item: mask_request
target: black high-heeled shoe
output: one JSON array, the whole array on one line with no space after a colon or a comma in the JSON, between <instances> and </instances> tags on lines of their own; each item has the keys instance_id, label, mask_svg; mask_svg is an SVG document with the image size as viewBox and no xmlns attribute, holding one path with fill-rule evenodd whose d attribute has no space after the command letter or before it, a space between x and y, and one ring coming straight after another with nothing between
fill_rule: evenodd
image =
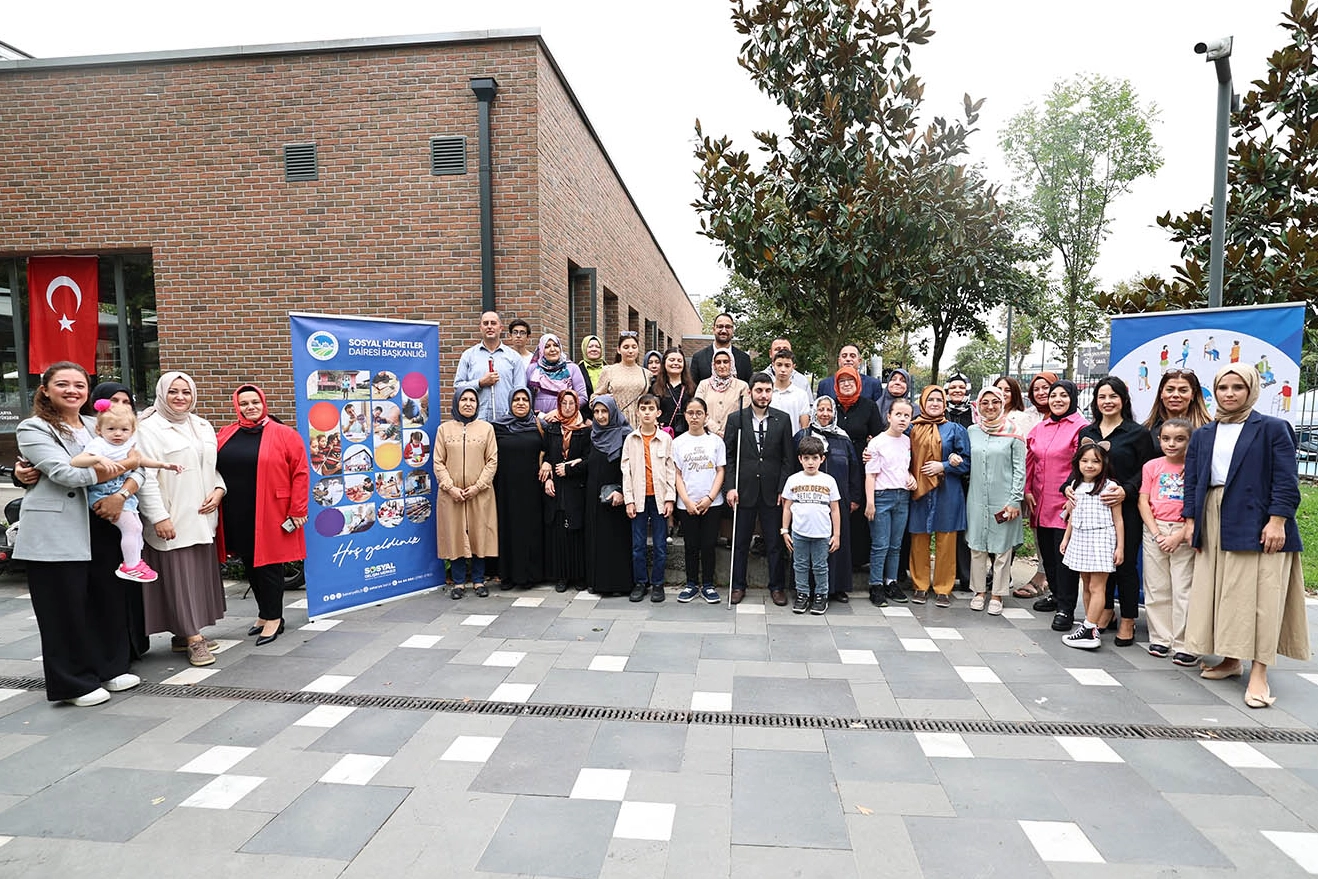
<instances>
[{"instance_id":1,"label":"black high-heeled shoe","mask_svg":"<svg viewBox=\"0 0 1318 879\"><path fill-rule=\"evenodd\" d=\"M260 634L263 630L263 626L259 625L252 625L247 632L247 636L255 636Z\"/></svg>"},{"instance_id":2,"label":"black high-heeled shoe","mask_svg":"<svg viewBox=\"0 0 1318 879\"><path fill-rule=\"evenodd\" d=\"M285 629L285 621L281 616L279 626L275 633L267 636L263 635L257 638L255 642L256 646L263 646L276 640L280 634L284 633Z\"/></svg>"}]
</instances>

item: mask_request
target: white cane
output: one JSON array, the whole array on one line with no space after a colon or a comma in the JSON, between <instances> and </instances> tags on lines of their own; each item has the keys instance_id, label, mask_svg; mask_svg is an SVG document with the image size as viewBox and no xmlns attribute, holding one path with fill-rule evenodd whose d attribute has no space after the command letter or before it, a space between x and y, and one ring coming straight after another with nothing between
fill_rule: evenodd
<instances>
[{"instance_id":1,"label":"white cane","mask_svg":"<svg viewBox=\"0 0 1318 879\"><path fill-rule=\"evenodd\" d=\"M739 421L738 434L734 459L736 463L733 490L738 493L738 503L733 504L732 527L733 531L731 543L728 600L727 608L732 609L731 594L734 589L735 577L736 543L736 533L737 519L740 503L739 489L741 470L740 450L744 431L743 417L745 392L743 388L739 393L738 417Z\"/></svg>"}]
</instances>

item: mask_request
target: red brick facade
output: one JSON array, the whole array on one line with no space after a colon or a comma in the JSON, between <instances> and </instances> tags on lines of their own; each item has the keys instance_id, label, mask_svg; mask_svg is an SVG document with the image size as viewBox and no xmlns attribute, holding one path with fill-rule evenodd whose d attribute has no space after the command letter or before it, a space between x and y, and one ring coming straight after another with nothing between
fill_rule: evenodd
<instances>
[{"instance_id":1,"label":"red brick facade","mask_svg":"<svg viewBox=\"0 0 1318 879\"><path fill-rule=\"evenodd\" d=\"M153 258L162 368L187 370L197 379L204 414L227 416L226 393L241 380L263 381L274 400L292 401L287 311L304 311L439 321L447 385L461 350L476 341L481 297L477 103L468 83L475 76L498 80L491 121L496 304L506 319L525 317L535 332L568 330L569 266L596 269L597 330L627 325L629 307L673 339L699 330L699 318L537 35L485 39L440 38L401 45L280 47L231 55L198 53L185 58L14 65L0 71L0 105L7 109L0 135L0 258L61 253L151 252ZM468 171L465 175L431 176L428 139L444 135L466 135ZM307 182L284 181L283 146L315 141L320 179ZM589 332L588 283L573 284L577 337ZM605 287L613 296L620 314L606 315Z\"/></svg>"}]
</instances>

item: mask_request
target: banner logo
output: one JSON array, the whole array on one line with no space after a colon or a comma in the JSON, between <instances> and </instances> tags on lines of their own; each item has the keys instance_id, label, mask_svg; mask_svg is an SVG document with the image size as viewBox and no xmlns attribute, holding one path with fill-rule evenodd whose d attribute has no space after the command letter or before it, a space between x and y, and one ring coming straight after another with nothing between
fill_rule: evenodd
<instances>
[{"instance_id":1,"label":"banner logo","mask_svg":"<svg viewBox=\"0 0 1318 879\"><path fill-rule=\"evenodd\" d=\"M322 361L330 360L338 354L339 344L337 337L328 331L320 330L309 335L306 341L306 348L309 354L317 360Z\"/></svg>"}]
</instances>

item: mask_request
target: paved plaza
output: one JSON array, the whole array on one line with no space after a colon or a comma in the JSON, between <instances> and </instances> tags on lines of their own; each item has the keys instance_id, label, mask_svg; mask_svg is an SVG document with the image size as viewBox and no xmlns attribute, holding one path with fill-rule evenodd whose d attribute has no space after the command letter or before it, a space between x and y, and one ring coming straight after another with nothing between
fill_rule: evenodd
<instances>
[{"instance_id":1,"label":"paved plaza","mask_svg":"<svg viewBox=\"0 0 1318 879\"><path fill-rule=\"evenodd\" d=\"M741 606L639 603L543 588L454 601L432 593L309 623L303 610L291 610L287 634L260 650L243 634L256 613L241 584L228 584L229 617L207 633L221 641L215 666L194 670L160 635L136 670L145 686L89 710L48 705L40 688L39 640L22 576L0 577L0 877L582 877L1059 877L1298 877L1318 872L1318 665L1282 661L1271 677L1277 707L1253 712L1242 704L1242 680L1208 681L1135 648L1067 649L1028 602L1010 600L1002 618L971 611L961 592L953 607L874 607L861 597L820 617L794 615L754 589Z\"/></svg>"}]
</instances>

